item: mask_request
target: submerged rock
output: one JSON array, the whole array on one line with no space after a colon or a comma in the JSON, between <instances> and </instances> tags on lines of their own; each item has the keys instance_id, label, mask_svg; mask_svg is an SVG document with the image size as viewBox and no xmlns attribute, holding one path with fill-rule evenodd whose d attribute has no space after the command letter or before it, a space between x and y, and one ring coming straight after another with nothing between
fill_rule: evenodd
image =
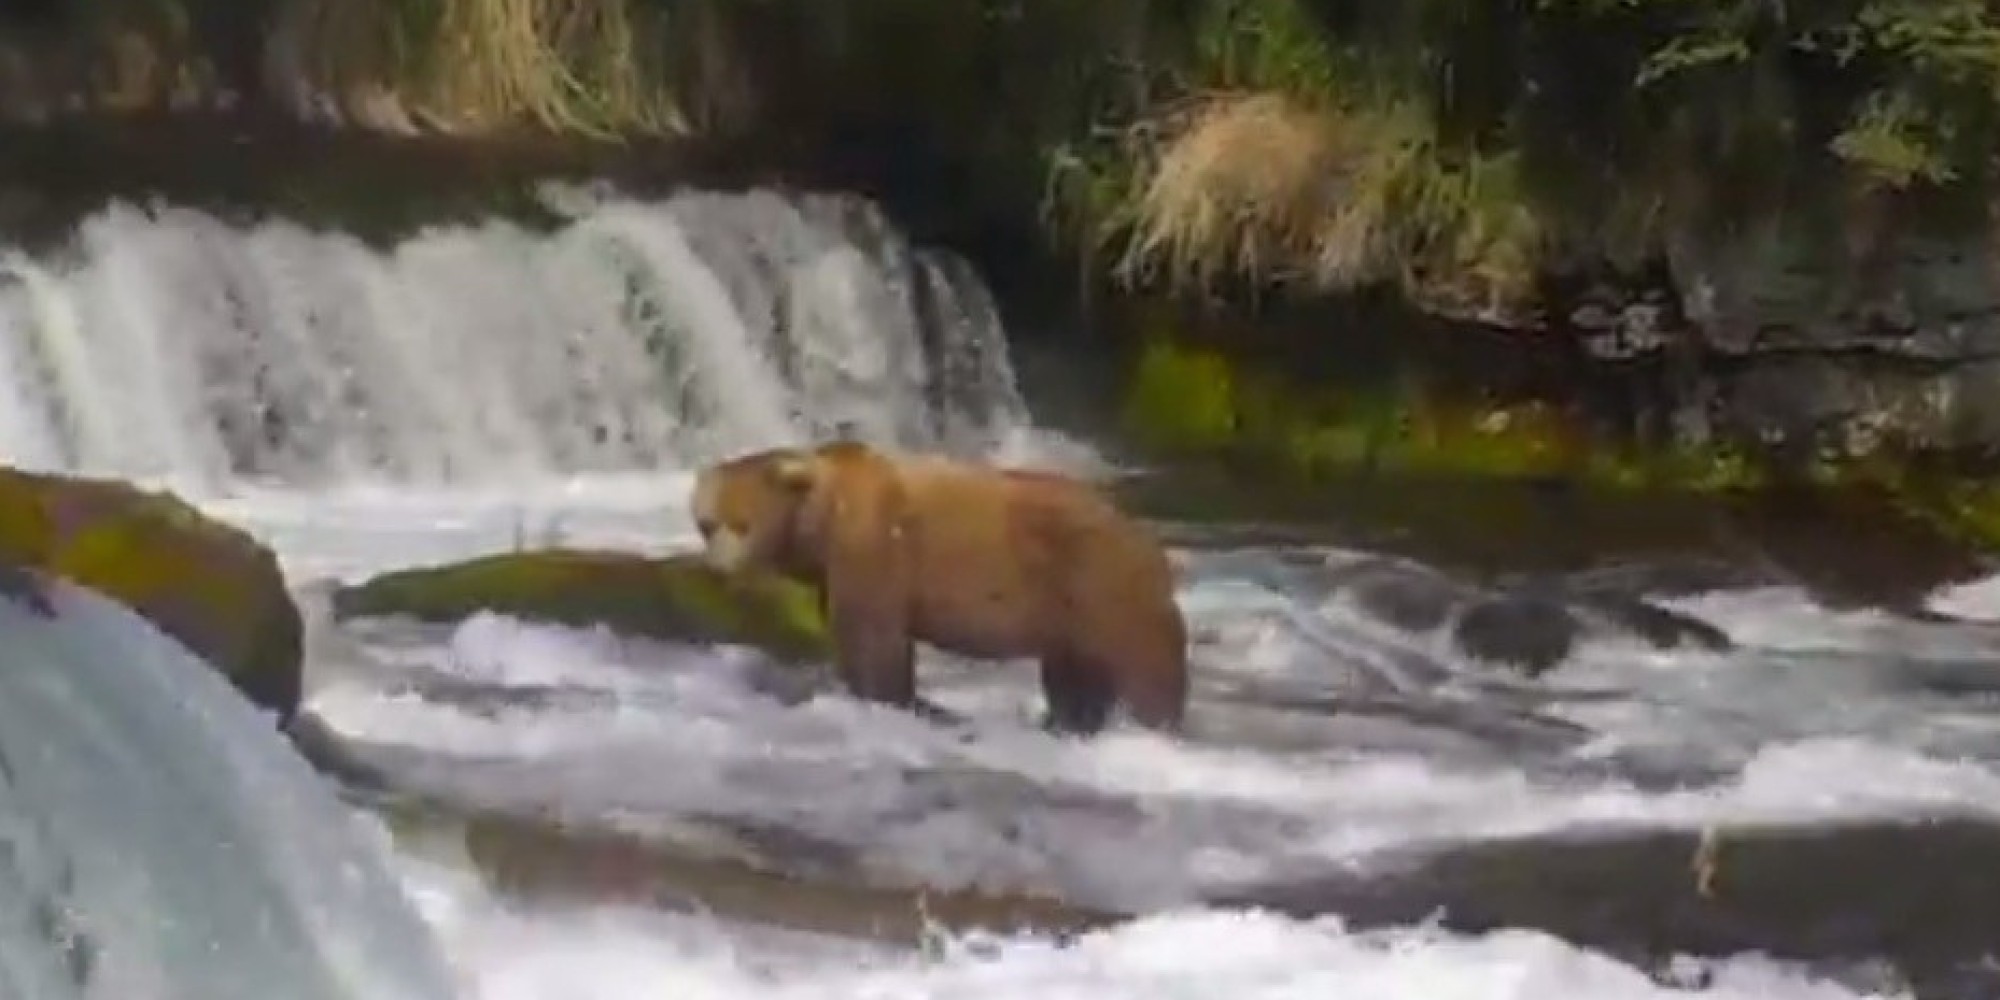
<instances>
[{"instance_id":1,"label":"submerged rock","mask_svg":"<svg viewBox=\"0 0 2000 1000\"><path fill-rule=\"evenodd\" d=\"M681 554L660 558L608 551L553 549L493 555L455 564L391 572L334 592L333 607L336 618L404 616L430 622L458 621L485 610L529 621L574 626L601 625L619 633L669 641L752 645L786 661L825 658L830 651L817 596L810 587L773 575L730 576L710 568L695 554Z\"/></svg>"},{"instance_id":2,"label":"submerged rock","mask_svg":"<svg viewBox=\"0 0 2000 1000\"><path fill-rule=\"evenodd\" d=\"M1947 978L1993 950L2000 921L2000 825L1969 819L1900 818L1816 826L1750 826L1719 829L1705 842L1701 831L1669 829L1547 835L1460 845L1411 855L1401 863L1216 893L1210 903L1269 907L1298 917L1338 914L1355 927L1393 926L1437 919L1447 929L1471 934L1502 928L1533 928L1646 966L1680 955L1722 957L1755 951L1798 961L1885 959L1918 983Z\"/></svg>"},{"instance_id":3,"label":"submerged rock","mask_svg":"<svg viewBox=\"0 0 2000 1000\"><path fill-rule=\"evenodd\" d=\"M1557 665L1570 654L1582 624L1568 608L1556 600L1529 594L1502 594L1486 598L1466 609L1453 624L1453 640L1462 651L1476 659L1508 665L1535 677Z\"/></svg>"},{"instance_id":4,"label":"submerged rock","mask_svg":"<svg viewBox=\"0 0 2000 1000\"><path fill-rule=\"evenodd\" d=\"M289 721L301 700L303 624L275 555L248 534L207 517L170 493L144 490L119 480L69 477L0 469L0 562L17 585L6 589L33 602L36 591L22 570L38 570L79 583L127 605L223 673L251 701Z\"/></svg>"},{"instance_id":5,"label":"submerged rock","mask_svg":"<svg viewBox=\"0 0 2000 1000\"><path fill-rule=\"evenodd\" d=\"M1412 561L1382 557L1368 557L1334 569L1327 574L1328 582L1350 596L1359 608L1376 619L1406 631L1419 632L1437 628L1448 620L1454 607L1476 596L1477 592L1440 572Z\"/></svg>"},{"instance_id":6,"label":"submerged rock","mask_svg":"<svg viewBox=\"0 0 2000 1000\"><path fill-rule=\"evenodd\" d=\"M1459 649L1474 658L1511 667L1534 677L1556 666L1570 655L1578 641L1593 633L1619 635L1637 639L1658 650L1689 648L1722 653L1735 647L1727 632L1690 614L1651 603L1638 597L1607 593L1571 594L1558 591L1513 590L1497 592L1468 607L1453 624L1452 636Z\"/></svg>"},{"instance_id":7,"label":"submerged rock","mask_svg":"<svg viewBox=\"0 0 2000 1000\"><path fill-rule=\"evenodd\" d=\"M1690 646L1710 651L1728 650L1733 644L1726 632L1689 614L1664 607L1604 583L1591 587L1573 586L1561 580L1529 575L1503 579L1484 589L1412 560L1370 556L1323 571L1320 577L1332 591L1347 596L1359 610L1378 621L1409 633L1424 633L1446 626L1453 645L1470 658L1537 676L1560 664L1589 634L1617 634L1636 638L1660 649Z\"/></svg>"},{"instance_id":8,"label":"submerged rock","mask_svg":"<svg viewBox=\"0 0 2000 1000\"><path fill-rule=\"evenodd\" d=\"M1653 604L1637 597L1608 594L1580 595L1577 599L1579 606L1605 618L1661 650L1682 646L1693 646L1709 652L1725 652L1734 648L1734 641L1719 627L1683 612Z\"/></svg>"}]
</instances>

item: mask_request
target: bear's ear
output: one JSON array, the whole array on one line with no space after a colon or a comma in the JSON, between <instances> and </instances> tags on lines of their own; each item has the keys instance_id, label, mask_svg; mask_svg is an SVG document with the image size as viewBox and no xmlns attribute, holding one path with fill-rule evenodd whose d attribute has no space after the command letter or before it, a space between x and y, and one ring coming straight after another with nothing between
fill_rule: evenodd
<instances>
[{"instance_id":1,"label":"bear's ear","mask_svg":"<svg viewBox=\"0 0 2000 1000\"><path fill-rule=\"evenodd\" d=\"M817 463L814 456L803 452L791 451L778 456L770 470L772 480L787 490L804 491L812 485L816 477Z\"/></svg>"}]
</instances>

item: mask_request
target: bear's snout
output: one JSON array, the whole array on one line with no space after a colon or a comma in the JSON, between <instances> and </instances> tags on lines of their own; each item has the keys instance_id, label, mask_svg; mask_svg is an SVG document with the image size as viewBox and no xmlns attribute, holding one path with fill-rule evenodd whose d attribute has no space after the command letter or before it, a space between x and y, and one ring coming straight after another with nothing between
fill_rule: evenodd
<instances>
[{"instance_id":1,"label":"bear's snout","mask_svg":"<svg viewBox=\"0 0 2000 1000\"><path fill-rule=\"evenodd\" d=\"M748 549L743 536L737 531L709 522L703 529L705 545L704 552L706 560L714 569L724 572L735 572L746 560Z\"/></svg>"}]
</instances>

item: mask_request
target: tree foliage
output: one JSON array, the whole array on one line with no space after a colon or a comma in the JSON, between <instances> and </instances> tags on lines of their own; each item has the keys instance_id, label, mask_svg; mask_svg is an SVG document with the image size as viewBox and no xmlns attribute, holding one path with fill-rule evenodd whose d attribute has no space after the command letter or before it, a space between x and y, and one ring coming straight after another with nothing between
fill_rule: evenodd
<instances>
[{"instance_id":1,"label":"tree foliage","mask_svg":"<svg viewBox=\"0 0 2000 1000\"><path fill-rule=\"evenodd\" d=\"M0 20L0 78L49 48L31 37L8 49L9 33L60 20L71 34L149 33L230 52L238 83L273 64L256 49L289 44L309 85L351 89L362 103L398 105L419 121L609 133L662 129L782 139L802 148L863 152L958 193L1022 209L1044 199L1061 234L1125 259L1127 274L1163 273L1132 254L1150 246L1202 276L1249 268L1335 284L1384 279L1423 284L1451 272L1518 270L1573 256L1646 257L1673 233L1753 224L1760 216L1870 200L1949 207L1939 218L1984 222L2000 125L2000 0L610 0L82 0ZM1253 115L1221 113L1226 100L1255 100L1298 152L1280 185L1250 156L1227 157L1205 128L1243 129ZM1274 191L1285 212L1175 193L1159 186L1167 176L1224 192ZM1174 236L1166 207L1196 210L1211 248ZM1318 230L1291 216L1303 209L1328 213ZM1202 157L1173 154L1177 142L1206 143ZM162 92L185 76L154 68ZM88 50L110 60L126 49L107 43ZM1280 229L1250 233L1255 218Z\"/></svg>"},{"instance_id":2,"label":"tree foliage","mask_svg":"<svg viewBox=\"0 0 2000 1000\"><path fill-rule=\"evenodd\" d=\"M1344 0L1183 0L1185 40L1147 54L1175 85L1151 107L1110 112L1115 155L1063 146L1057 163L1079 179L1068 190L1097 221L1098 238L1148 242L1134 209L1176 141L1195 141L1180 103L1199 94L1277 92L1327 115L1329 130L1388 120L1409 125L1383 134L1422 146L1393 184L1418 200L1385 204L1385 214L1419 221L1430 230L1399 242L1417 258L1425 247L1450 249L1431 269L1593 257L1633 264L1674 236L1742 228L1777 214L1835 214L1858 202L1887 201L1959 223L1984 223L2000 136L2000 17L1992 0ZM1369 274L1325 275L1339 284Z\"/></svg>"}]
</instances>

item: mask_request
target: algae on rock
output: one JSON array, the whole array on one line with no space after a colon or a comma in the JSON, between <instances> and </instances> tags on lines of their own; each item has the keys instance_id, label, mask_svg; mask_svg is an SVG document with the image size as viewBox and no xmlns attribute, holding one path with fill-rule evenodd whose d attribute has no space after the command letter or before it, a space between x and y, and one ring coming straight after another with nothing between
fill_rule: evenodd
<instances>
[{"instance_id":1,"label":"algae on rock","mask_svg":"<svg viewBox=\"0 0 2000 1000\"><path fill-rule=\"evenodd\" d=\"M808 586L782 577L758 574L731 576L709 567L696 555L680 554L659 558L609 551L554 549L492 555L454 564L389 572L335 593L334 608L337 617L406 616L425 621L456 621L485 610L531 621L577 626L598 624L620 633L670 641L751 645L789 662L826 657L830 650L816 593Z\"/></svg>"},{"instance_id":2,"label":"algae on rock","mask_svg":"<svg viewBox=\"0 0 2000 1000\"><path fill-rule=\"evenodd\" d=\"M55 476L0 468L0 559L41 569L121 601L222 672L248 699L290 721L302 692L303 623L275 556L248 534L207 517L172 494L144 490L118 480Z\"/></svg>"}]
</instances>

